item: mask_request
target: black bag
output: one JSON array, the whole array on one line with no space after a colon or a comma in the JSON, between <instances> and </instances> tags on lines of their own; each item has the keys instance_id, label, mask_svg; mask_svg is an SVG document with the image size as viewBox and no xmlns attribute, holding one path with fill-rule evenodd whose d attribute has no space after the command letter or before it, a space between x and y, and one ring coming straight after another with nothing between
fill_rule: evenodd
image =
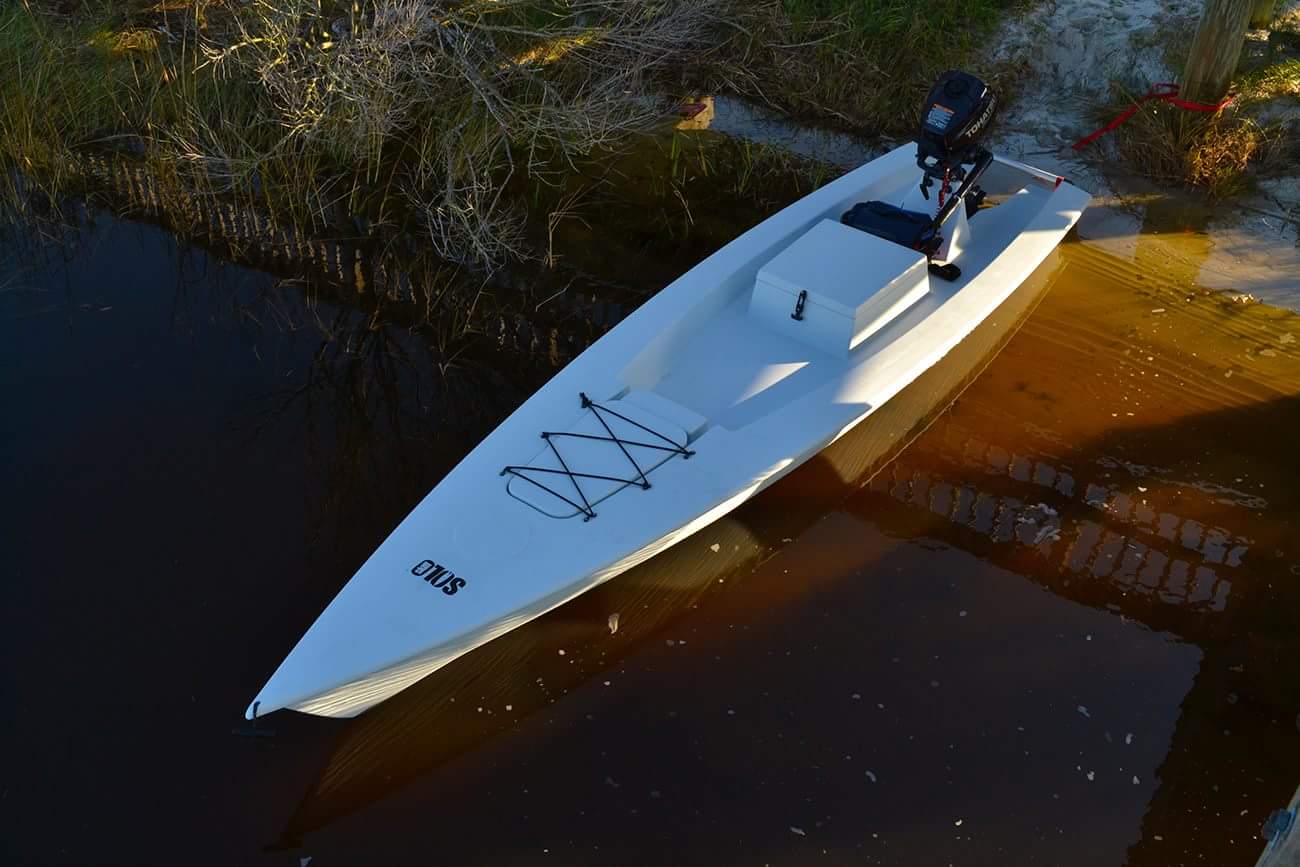
<instances>
[{"instance_id":1,"label":"black bag","mask_svg":"<svg viewBox=\"0 0 1300 867\"><path fill-rule=\"evenodd\" d=\"M932 217L924 213L909 211L881 201L869 201L855 205L840 218L843 224L869 233L873 235L921 252L928 256L933 255L942 243L942 238L934 226Z\"/></svg>"}]
</instances>

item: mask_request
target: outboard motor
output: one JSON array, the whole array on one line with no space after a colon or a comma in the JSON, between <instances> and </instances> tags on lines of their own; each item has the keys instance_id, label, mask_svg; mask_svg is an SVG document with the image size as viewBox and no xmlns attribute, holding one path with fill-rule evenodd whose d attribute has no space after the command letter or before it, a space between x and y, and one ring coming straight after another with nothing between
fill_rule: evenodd
<instances>
[{"instance_id":1,"label":"outboard motor","mask_svg":"<svg viewBox=\"0 0 1300 867\"><path fill-rule=\"evenodd\" d=\"M977 209L984 195L975 184L993 161L992 154L978 143L988 128L997 108L997 96L978 78L962 71L950 70L941 75L932 88L922 108L922 123L917 139L917 165L923 172L920 190L927 201L935 179L941 182L935 215L906 210L889 203L878 201L859 203L841 217L842 223L922 252L931 258L943 245L940 229L958 206L967 203L970 211ZM944 279L957 280L961 273L955 264L930 264L930 272ZM951 183L960 182L960 187L950 195Z\"/></svg>"},{"instance_id":2,"label":"outboard motor","mask_svg":"<svg viewBox=\"0 0 1300 867\"><path fill-rule=\"evenodd\" d=\"M938 179L946 183L952 180L963 181L966 177L965 164L978 165L989 153L977 143L987 130L997 108L997 96L978 78L962 71L950 70L942 74L931 90L923 107L923 121L917 141L917 165L925 172L920 189L927 199L934 180Z\"/></svg>"}]
</instances>

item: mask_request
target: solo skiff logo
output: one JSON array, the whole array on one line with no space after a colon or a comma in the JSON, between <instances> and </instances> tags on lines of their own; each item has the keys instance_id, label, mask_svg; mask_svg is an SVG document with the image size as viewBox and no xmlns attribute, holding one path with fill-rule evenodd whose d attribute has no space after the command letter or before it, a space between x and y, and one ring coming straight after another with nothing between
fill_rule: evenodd
<instances>
[{"instance_id":1,"label":"solo skiff logo","mask_svg":"<svg viewBox=\"0 0 1300 867\"><path fill-rule=\"evenodd\" d=\"M426 559L416 564L411 570L411 574L422 578L432 586L441 589L447 595L453 595L468 583L466 579L459 577L445 567L430 560Z\"/></svg>"}]
</instances>

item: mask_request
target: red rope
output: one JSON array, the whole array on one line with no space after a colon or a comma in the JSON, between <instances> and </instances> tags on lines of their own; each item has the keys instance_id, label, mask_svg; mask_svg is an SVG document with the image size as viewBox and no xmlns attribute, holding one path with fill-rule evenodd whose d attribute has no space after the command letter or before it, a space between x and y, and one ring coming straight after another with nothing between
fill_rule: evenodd
<instances>
[{"instance_id":1,"label":"red rope","mask_svg":"<svg viewBox=\"0 0 1300 867\"><path fill-rule=\"evenodd\" d=\"M1235 101L1236 95L1230 94L1217 104L1202 103L1185 100L1179 97L1180 86L1175 83L1160 83L1152 86L1149 91L1103 127L1074 143L1073 148L1079 151L1107 133L1119 127L1134 115L1142 104L1152 100L1166 102L1186 110L1202 112L1218 112Z\"/></svg>"}]
</instances>

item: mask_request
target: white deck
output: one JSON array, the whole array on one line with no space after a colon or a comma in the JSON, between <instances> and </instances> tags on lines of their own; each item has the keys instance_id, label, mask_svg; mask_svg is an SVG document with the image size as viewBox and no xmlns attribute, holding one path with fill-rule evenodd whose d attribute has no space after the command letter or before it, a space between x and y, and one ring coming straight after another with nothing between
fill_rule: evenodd
<instances>
[{"instance_id":1,"label":"white deck","mask_svg":"<svg viewBox=\"0 0 1300 867\"><path fill-rule=\"evenodd\" d=\"M738 238L673 283L566 367L475 449L428 495L366 562L287 657L247 710L250 717L286 707L332 716L353 716L466 652L618 574L707 525L820 451L936 362L992 313L1047 256L1079 217L1088 194L1034 170L1003 166L990 174L991 191L1009 198L972 218L970 243L957 260L964 277L951 284L932 278L923 296L846 352L825 351L749 311L758 271L824 219L834 220L853 203L873 198L907 204L919 177L910 146L892 152L818 190ZM500 477L506 465L548 465L541 431L596 431L577 403L580 391L606 407L621 407L653 429L688 442L693 455L647 455L649 487L596 480L587 492L598 499L594 519L542 492L521 493L519 479ZM610 442L560 445L574 469L597 467L610 477L630 470ZM898 275L888 266L862 274L863 299ZM461 583L430 584L430 563L457 576ZM824 285L823 274L809 274L810 285Z\"/></svg>"},{"instance_id":2,"label":"white deck","mask_svg":"<svg viewBox=\"0 0 1300 867\"><path fill-rule=\"evenodd\" d=\"M714 317L697 338L684 347L675 362L651 390L710 419L712 425L735 430L787 403L797 395L822 384L845 366L843 358L834 358L796 340L773 333L748 315L748 299L742 296Z\"/></svg>"}]
</instances>

